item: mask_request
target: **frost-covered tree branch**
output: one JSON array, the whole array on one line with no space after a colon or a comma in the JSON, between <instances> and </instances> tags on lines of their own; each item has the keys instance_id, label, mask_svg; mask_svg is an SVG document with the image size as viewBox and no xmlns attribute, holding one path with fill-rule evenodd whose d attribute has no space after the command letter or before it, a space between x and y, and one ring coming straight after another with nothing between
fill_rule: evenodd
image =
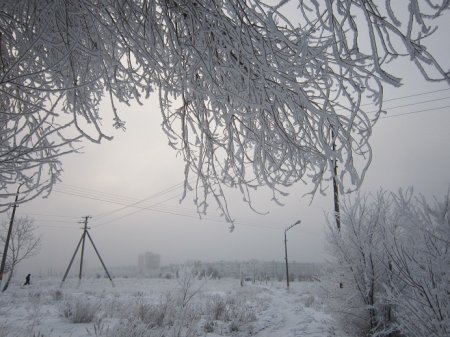
<instances>
[{"instance_id":1,"label":"frost-covered tree branch","mask_svg":"<svg viewBox=\"0 0 450 337\"><path fill-rule=\"evenodd\" d=\"M103 130L104 112L99 110L100 101L105 97L111 101L115 127L125 127L115 103L139 101L158 89L164 118L163 127L173 147L182 153L186 163L186 189L195 188L198 212L205 213L210 196L218 203L227 219L231 221L224 192L224 186L239 187L246 201L251 205L251 189L263 185L270 186L275 202L284 188L300 181L312 184L312 194L327 187L322 183L333 176L333 164L337 160L340 170L335 177L341 189L359 187L371 160L370 136L374 124L382 111L384 84L400 85L400 76L390 72L386 66L390 61L406 57L414 62L427 80L449 82L449 75L425 48L426 37L434 32L433 21L449 8L447 0L438 5L410 0L405 8L393 7L390 2L368 0L348 1L284 1L268 3L260 0L137 0L67 1L7 0L0 6L0 94L5 101L5 124L13 133L20 128L13 121L37 114L51 125L61 125L59 131L50 133L52 140L39 161L53 163L51 177L41 189L48 189L57 178L61 167L50 159L74 150L70 146L81 137L97 142L110 138ZM191 173L197 177L193 187L187 184ZM4 150L10 153L15 145L7 143ZM360 165L356 164L355 157L363 158ZM25 179L12 176L10 181Z\"/></svg>"},{"instance_id":2,"label":"frost-covered tree branch","mask_svg":"<svg viewBox=\"0 0 450 337\"><path fill-rule=\"evenodd\" d=\"M313 195L324 181L333 175L332 167L335 159L341 168L336 179L341 189L359 187L372 158L369 140L373 126L382 111L383 89L384 84L400 85L400 80L384 66L395 58L410 57L424 73L425 78L432 79L424 65L431 65L430 73L436 73L436 80L449 81L449 76L421 44L425 34L432 33L428 23L447 9L448 5L420 7L414 0L409 3L406 29L396 15L405 8L392 9L388 1L384 16L373 1L347 1L299 2L292 21L283 15L283 6L293 2L283 1L277 6L267 6L261 1L206 1L202 2L172 1L168 7L170 21L163 26L179 52L176 62L170 65L170 78L175 81L161 95L161 104L165 118L164 126L175 148L182 151L187 165L186 174L193 173L198 179L195 188L200 195L198 205L201 212L205 210L209 193L221 204L226 214L226 201L223 195L223 185L240 188L246 201L251 205L250 188L265 185L273 189L275 201L280 188L302 181L313 183ZM364 159L358 168L355 156Z\"/></svg>"},{"instance_id":3,"label":"frost-covered tree branch","mask_svg":"<svg viewBox=\"0 0 450 337\"><path fill-rule=\"evenodd\" d=\"M128 103L130 99L134 100L138 86L124 62L132 56L119 38L118 30L112 25L106 25L95 16L107 17L114 2L68 1L6 0L0 6L0 125L1 129L0 142L0 198L0 209L7 209L17 184L24 183L19 202L24 202L44 192L49 193L53 184L57 181L62 170L60 156L77 150L77 142L83 138L95 142L111 138L103 132L102 122L105 114L99 112L99 104L106 91L110 92L111 106L117 100ZM114 126L121 128L124 124L114 110Z\"/></svg>"}]
</instances>

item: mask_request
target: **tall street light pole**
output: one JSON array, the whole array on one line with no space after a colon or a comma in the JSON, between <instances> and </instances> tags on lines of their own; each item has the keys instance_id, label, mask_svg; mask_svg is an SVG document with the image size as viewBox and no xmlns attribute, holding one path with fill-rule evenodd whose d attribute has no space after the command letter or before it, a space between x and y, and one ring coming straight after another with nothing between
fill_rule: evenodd
<instances>
[{"instance_id":1,"label":"tall street light pole","mask_svg":"<svg viewBox=\"0 0 450 337\"><path fill-rule=\"evenodd\" d=\"M286 275L287 287L289 290L289 278L288 263L287 246L287 231L297 225L301 223L300 219L293 224L287 228L286 229L284 233L285 240L285 255L286 271Z\"/></svg>"}]
</instances>

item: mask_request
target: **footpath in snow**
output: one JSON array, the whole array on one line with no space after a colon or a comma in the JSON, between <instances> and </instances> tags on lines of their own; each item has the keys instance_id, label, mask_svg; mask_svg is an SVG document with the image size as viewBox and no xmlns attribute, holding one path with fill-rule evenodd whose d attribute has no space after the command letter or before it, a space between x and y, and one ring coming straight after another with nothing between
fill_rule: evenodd
<instances>
[{"instance_id":1,"label":"footpath in snow","mask_svg":"<svg viewBox=\"0 0 450 337\"><path fill-rule=\"evenodd\" d=\"M336 323L331 316L323 312L320 308L322 305L318 301L317 295L312 292L317 285L306 283L292 283L290 289L283 288L280 284L276 286L269 288L272 300L269 308L259 320L258 324L264 324L262 329L254 336L261 337L329 337L335 336L342 337L346 336L342 331L338 333Z\"/></svg>"}]
</instances>

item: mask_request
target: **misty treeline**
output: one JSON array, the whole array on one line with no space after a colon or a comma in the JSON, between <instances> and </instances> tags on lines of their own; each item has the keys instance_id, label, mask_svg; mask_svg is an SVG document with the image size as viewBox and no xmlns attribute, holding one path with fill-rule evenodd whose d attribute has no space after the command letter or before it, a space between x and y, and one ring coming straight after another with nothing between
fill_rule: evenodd
<instances>
[{"instance_id":1,"label":"misty treeline","mask_svg":"<svg viewBox=\"0 0 450 337\"><path fill-rule=\"evenodd\" d=\"M217 261L213 262L197 261L188 261L186 264L198 278L216 279L225 278L245 279L249 280L253 283L260 283L278 281L282 281L286 279L286 275L285 262L279 261L262 261L254 259L247 261ZM319 279L324 269L324 265L320 263L312 263L291 261L289 264L289 276L291 281L314 281ZM141 274L151 277L174 278L178 278L179 270L185 268L184 265L172 264L174 265L164 266L157 270L140 272Z\"/></svg>"},{"instance_id":2,"label":"misty treeline","mask_svg":"<svg viewBox=\"0 0 450 337\"><path fill-rule=\"evenodd\" d=\"M342 287L333 290L330 296L336 296L339 308L334 308L339 312L345 324L356 325L371 336L397 336L420 337L426 336L441 337L450 335L450 190L444 198L434 200L431 204L423 197L414 195L412 188L394 193L381 191L374 195L358 195L344 201L342 209L342 227L340 233L331 220L329 227L329 245L335 260L334 284L341 283Z\"/></svg>"},{"instance_id":3,"label":"misty treeline","mask_svg":"<svg viewBox=\"0 0 450 337\"><path fill-rule=\"evenodd\" d=\"M18 184L22 184L19 203L50 192L62 173L61 156L78 151L83 139L98 143L112 138L104 124L125 130L124 105L142 104L147 97L155 93L159 96L164 129L172 147L185 158L185 190L196 189L196 203L199 213L205 213L210 197L218 203L226 218L230 221L223 186L239 187L246 201L251 205L251 190L262 184L271 187L275 202L283 192L279 189L299 181L311 182L313 194L322 187L323 179L333 176L341 189L359 187L371 160L370 138L372 127L382 112L384 84L400 86L402 74L394 74L387 64L398 59L412 61L427 81L449 81L449 75L426 48L427 38L436 31L435 21L448 10L448 1L405 1L400 4L389 1L363 0L286 1L238 0L5 0L0 2L0 205L2 210L8 209ZM111 109L100 109L101 101L108 101ZM339 172L329 169L339 162ZM356 165L355 156L360 157L361 166Z\"/></svg>"}]
</instances>

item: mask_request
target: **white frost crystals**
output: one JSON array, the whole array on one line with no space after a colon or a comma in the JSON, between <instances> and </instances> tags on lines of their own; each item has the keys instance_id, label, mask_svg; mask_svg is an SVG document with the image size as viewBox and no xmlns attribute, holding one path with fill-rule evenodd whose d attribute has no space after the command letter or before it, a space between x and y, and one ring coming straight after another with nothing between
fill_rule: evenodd
<instances>
[{"instance_id":1,"label":"white frost crystals","mask_svg":"<svg viewBox=\"0 0 450 337\"><path fill-rule=\"evenodd\" d=\"M190 172L196 176L197 206L199 213L205 213L208 197L212 195L230 222L223 186L239 186L247 202L251 203L249 188L265 184L272 189L276 201L279 189L299 181L313 183L313 194L332 173L335 160L339 163L340 173L336 178L341 189L360 186L371 159L369 140L371 129L382 110L383 82L399 86L400 80L383 68L389 60L404 56L411 57L427 79L448 81L448 75L422 45L421 41L431 32L430 23L448 8L447 1L435 6L410 0L408 8L390 9L390 2L365 0L353 1L281 1L276 7L259 0L246 1L238 0L70 1L6 0L0 6L0 85L1 117L0 172L2 176L1 196L10 196L12 185L24 182L33 195L49 190L60 174L59 155L73 151L74 141L84 138L97 142L109 138L101 128L105 115L98 107L105 92L113 108L113 124L119 128L125 127L114 102L139 101L158 88L164 120L163 127L175 149L181 152L186 162L186 188ZM295 7L294 22L284 16L287 5ZM404 23L396 13L410 12ZM354 156L363 158L361 166L355 165ZM19 165L24 161L34 163L27 166Z\"/></svg>"}]
</instances>

